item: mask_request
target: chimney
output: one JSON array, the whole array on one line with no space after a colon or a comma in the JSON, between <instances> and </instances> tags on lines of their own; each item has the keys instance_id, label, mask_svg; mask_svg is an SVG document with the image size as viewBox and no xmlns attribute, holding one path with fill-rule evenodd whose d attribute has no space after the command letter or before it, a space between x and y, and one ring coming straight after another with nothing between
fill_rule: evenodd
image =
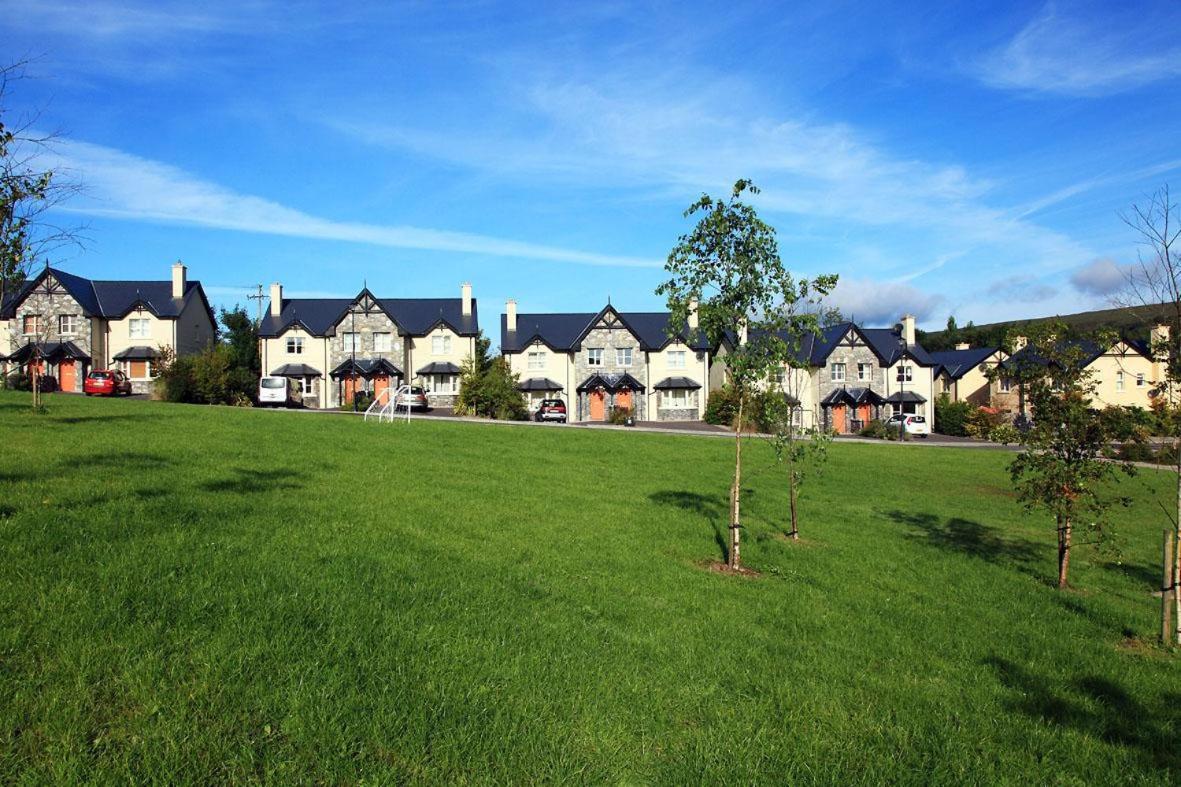
<instances>
[{"instance_id":1,"label":"chimney","mask_svg":"<svg viewBox=\"0 0 1181 787\"><path fill-rule=\"evenodd\" d=\"M1170 327L1166 324L1157 324L1152 327L1150 331L1150 350L1155 355L1167 355L1170 339Z\"/></svg>"},{"instance_id":2,"label":"chimney","mask_svg":"<svg viewBox=\"0 0 1181 787\"><path fill-rule=\"evenodd\" d=\"M1027 346L1029 340L1024 336L1014 336L1012 339L1012 344L1013 352L1019 351Z\"/></svg>"},{"instance_id":3,"label":"chimney","mask_svg":"<svg viewBox=\"0 0 1181 787\"><path fill-rule=\"evenodd\" d=\"M515 300L510 299L506 301L506 330L514 333L517 329L517 305Z\"/></svg>"},{"instance_id":4,"label":"chimney","mask_svg":"<svg viewBox=\"0 0 1181 787\"><path fill-rule=\"evenodd\" d=\"M955 345L955 350L969 350L971 347L970 343L966 342L960 342Z\"/></svg>"},{"instance_id":5,"label":"chimney","mask_svg":"<svg viewBox=\"0 0 1181 787\"><path fill-rule=\"evenodd\" d=\"M184 297L187 281L187 270L185 265L179 259L172 267L172 297L175 299L180 299Z\"/></svg>"},{"instance_id":6,"label":"chimney","mask_svg":"<svg viewBox=\"0 0 1181 787\"><path fill-rule=\"evenodd\" d=\"M470 283L466 282L461 283L462 315L468 318L472 313L472 287Z\"/></svg>"},{"instance_id":7,"label":"chimney","mask_svg":"<svg viewBox=\"0 0 1181 787\"><path fill-rule=\"evenodd\" d=\"M746 344L748 340L748 326L745 320L740 323L738 330L738 343L740 346Z\"/></svg>"},{"instance_id":8,"label":"chimney","mask_svg":"<svg viewBox=\"0 0 1181 787\"><path fill-rule=\"evenodd\" d=\"M270 314L276 318L281 315L282 307L282 301L283 289L281 283L276 282L271 284L270 291Z\"/></svg>"},{"instance_id":9,"label":"chimney","mask_svg":"<svg viewBox=\"0 0 1181 787\"><path fill-rule=\"evenodd\" d=\"M687 321L688 328L692 331L697 329L699 325L698 313L699 305L699 300L695 297L690 299L689 304L689 309Z\"/></svg>"},{"instance_id":10,"label":"chimney","mask_svg":"<svg viewBox=\"0 0 1181 787\"><path fill-rule=\"evenodd\" d=\"M915 334L915 316L907 314L901 318L902 334L907 346L911 346L916 343Z\"/></svg>"}]
</instances>

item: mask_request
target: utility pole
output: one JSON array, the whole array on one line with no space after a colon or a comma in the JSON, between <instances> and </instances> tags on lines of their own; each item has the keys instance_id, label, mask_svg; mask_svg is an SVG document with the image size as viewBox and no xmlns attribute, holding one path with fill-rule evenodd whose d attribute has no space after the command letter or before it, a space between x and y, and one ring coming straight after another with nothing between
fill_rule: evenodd
<instances>
[{"instance_id":1,"label":"utility pole","mask_svg":"<svg viewBox=\"0 0 1181 787\"><path fill-rule=\"evenodd\" d=\"M263 292L263 286L261 283L256 285L257 289L257 294L250 294L246 296L248 300L253 300L257 301L257 316L255 325L256 329L261 325L264 295Z\"/></svg>"}]
</instances>

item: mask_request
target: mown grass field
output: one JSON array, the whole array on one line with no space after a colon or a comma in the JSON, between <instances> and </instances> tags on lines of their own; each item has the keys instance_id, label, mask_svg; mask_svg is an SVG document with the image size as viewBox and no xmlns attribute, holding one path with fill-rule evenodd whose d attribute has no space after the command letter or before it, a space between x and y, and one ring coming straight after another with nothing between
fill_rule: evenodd
<instances>
[{"instance_id":1,"label":"mown grass field","mask_svg":"<svg viewBox=\"0 0 1181 787\"><path fill-rule=\"evenodd\" d=\"M890 445L836 445L826 473L804 490L802 545L780 539L787 493L764 448L750 450L744 556L759 578L726 576L701 568L720 554L731 445L713 438L431 422L380 426L345 417L52 397L48 416L29 414L25 394L2 393L0 417L0 783L153 780L164 782L775 782L1176 783L1181 776L1181 660L1155 647L1161 515L1156 498L1169 502L1168 474L1149 470L1122 484L1136 504L1117 513L1119 555L1078 548L1070 593L1054 590L1054 534L1045 520L1024 516L1007 490L1006 453Z\"/></svg>"}]
</instances>

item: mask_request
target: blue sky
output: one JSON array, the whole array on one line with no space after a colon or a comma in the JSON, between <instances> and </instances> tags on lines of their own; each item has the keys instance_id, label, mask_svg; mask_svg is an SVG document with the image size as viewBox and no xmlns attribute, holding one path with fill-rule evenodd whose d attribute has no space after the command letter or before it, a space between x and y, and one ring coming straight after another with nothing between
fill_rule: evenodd
<instances>
[{"instance_id":1,"label":"blue sky","mask_svg":"<svg viewBox=\"0 0 1181 787\"><path fill-rule=\"evenodd\" d=\"M63 219L87 223L88 247L59 261L68 270L99 278L163 278L170 262L182 258L218 304L244 303L248 286L280 280L291 295L353 295L364 284L387 297L458 295L460 281L472 281L486 331L492 334L506 297L516 297L522 311L596 310L610 297L623 309L655 309L665 255L688 225L680 212L704 190L721 195L740 176L764 188L755 204L778 231L783 259L799 274L840 273L839 307L867 324L887 324L907 310L933 328L953 313L962 324L1102 307L1138 247L1117 213L1165 182L1181 183L1181 4L830 3L802 10L775 3L559 3L429 2L354 4L282 2L118 3L103 0L9 1L0 22L6 61L34 55L29 76L10 91L9 112L40 112L39 126L62 134L51 161L77 176L87 188Z\"/></svg>"}]
</instances>

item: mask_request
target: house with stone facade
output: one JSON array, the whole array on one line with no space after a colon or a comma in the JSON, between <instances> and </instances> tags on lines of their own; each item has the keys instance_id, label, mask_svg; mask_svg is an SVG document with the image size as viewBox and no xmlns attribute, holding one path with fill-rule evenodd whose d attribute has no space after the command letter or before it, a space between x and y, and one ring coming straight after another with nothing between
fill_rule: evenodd
<instances>
[{"instance_id":1,"label":"house with stone facade","mask_svg":"<svg viewBox=\"0 0 1181 787\"><path fill-rule=\"evenodd\" d=\"M609 304L596 313L518 313L516 301L509 300L501 320L500 349L519 381L532 411L546 398L560 398L566 402L570 422L608 420L613 411L625 409L640 421L700 420L704 412L712 353L709 345L697 327L695 314L690 316L688 329L671 337L669 312L623 312Z\"/></svg>"},{"instance_id":2,"label":"house with stone facade","mask_svg":"<svg viewBox=\"0 0 1181 787\"><path fill-rule=\"evenodd\" d=\"M130 281L92 280L48 266L17 289L0 310L0 356L7 374L14 369L54 376L61 391L81 392L86 374L92 369L120 369L128 375L136 392L145 393L153 388L158 358L167 350L179 356L198 352L216 339L216 318L199 281L188 280L186 267L179 261L172 266L171 279Z\"/></svg>"},{"instance_id":3,"label":"house with stone facade","mask_svg":"<svg viewBox=\"0 0 1181 787\"><path fill-rule=\"evenodd\" d=\"M915 339L915 317L906 314L897 326L890 328L866 328L851 322L836 323L802 339L792 361L783 365L766 384L783 392L796 407L797 424L804 429L823 428L839 434L856 434L870 421L900 412L933 417L935 360ZM719 388L726 382L726 357L741 337L736 333L727 338L718 349L710 382L711 390Z\"/></svg>"},{"instance_id":4,"label":"house with stone facade","mask_svg":"<svg viewBox=\"0 0 1181 787\"><path fill-rule=\"evenodd\" d=\"M302 389L305 406L326 409L349 405L360 391L375 397L387 388L407 384L423 385L432 406L452 406L459 391L460 365L474 353L478 329L477 305L470 284L462 284L459 298L378 298L365 287L353 298L284 298L282 284L271 285L269 310L259 327L260 357L264 374L292 378Z\"/></svg>"}]
</instances>

